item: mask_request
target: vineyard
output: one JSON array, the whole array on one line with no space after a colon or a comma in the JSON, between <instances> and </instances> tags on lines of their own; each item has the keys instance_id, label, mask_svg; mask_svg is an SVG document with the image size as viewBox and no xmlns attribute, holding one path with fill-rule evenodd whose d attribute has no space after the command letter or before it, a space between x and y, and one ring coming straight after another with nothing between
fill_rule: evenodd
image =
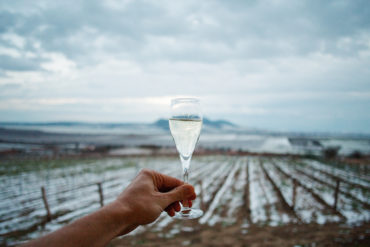
<instances>
[{"instance_id":1,"label":"vineyard","mask_svg":"<svg viewBox=\"0 0 370 247\"><path fill-rule=\"evenodd\" d=\"M356 226L370 221L370 174L360 173L344 167L339 167L308 159L275 158L240 156L219 156L196 157L192 163L190 181L195 187L198 197L193 206L203 209L204 214L200 219L184 223L162 214L157 221L148 226L140 227L129 235L134 236L150 232L162 238L171 238L182 232L190 232L200 226L237 226L241 234L245 234L253 226L275 227L290 224L320 224L335 223ZM0 188L0 245L10 246L47 233L112 201L128 184L136 175L141 168L149 168L173 176L180 177L181 167L177 158L167 158L161 157L147 158L109 158L94 160L69 161L61 164L62 161L46 161L36 169L25 169L21 171L14 168L17 164L1 164Z\"/></svg>"}]
</instances>

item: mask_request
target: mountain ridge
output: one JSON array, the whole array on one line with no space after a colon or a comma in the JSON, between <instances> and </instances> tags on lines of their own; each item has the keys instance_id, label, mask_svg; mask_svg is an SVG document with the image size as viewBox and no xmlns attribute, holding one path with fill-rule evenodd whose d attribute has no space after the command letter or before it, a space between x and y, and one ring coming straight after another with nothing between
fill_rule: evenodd
<instances>
[{"instance_id":1,"label":"mountain ridge","mask_svg":"<svg viewBox=\"0 0 370 247\"><path fill-rule=\"evenodd\" d=\"M253 134L264 135L285 136L294 137L327 138L332 138L332 137L348 139L349 138L362 139L366 140L370 139L370 133L347 133L327 132L285 131L269 130L240 126L226 120L211 120L205 117L203 120L204 127L204 131L208 133L219 133L219 131L237 134ZM51 127L49 128L60 127L70 128L77 127L91 127L95 131L96 128L99 132L103 128L107 129L128 128L139 131L140 133L146 129L155 129L163 131L168 131L169 129L168 119L161 118L151 123L135 122L110 122L105 123L93 122L66 121L34 122L24 122L16 121L8 122L0 121L0 128L10 128L15 127L19 129L33 127L37 130L40 127ZM52 131L52 129L47 130L43 129L41 131ZM65 132L69 132L66 129Z\"/></svg>"},{"instance_id":2,"label":"mountain ridge","mask_svg":"<svg viewBox=\"0 0 370 247\"><path fill-rule=\"evenodd\" d=\"M211 120L207 118L205 118L203 119L203 123L206 127L210 127L218 129L226 127L236 127L238 126L229 121L225 120ZM166 119L161 118L159 119L153 123L152 124L152 125L163 129L168 130L169 128L168 120Z\"/></svg>"},{"instance_id":3,"label":"mountain ridge","mask_svg":"<svg viewBox=\"0 0 370 247\"><path fill-rule=\"evenodd\" d=\"M0 125L24 126L84 126L82 125L96 126L115 127L133 125L150 125L160 127L168 126L168 119L161 118L151 123L133 122L106 122L108 123L73 121L59 121L37 122L19 122L15 121L9 122L0 122ZM207 118L203 118L203 124L215 127L220 127L225 126L236 127L237 125L229 121L225 120L211 120Z\"/></svg>"}]
</instances>

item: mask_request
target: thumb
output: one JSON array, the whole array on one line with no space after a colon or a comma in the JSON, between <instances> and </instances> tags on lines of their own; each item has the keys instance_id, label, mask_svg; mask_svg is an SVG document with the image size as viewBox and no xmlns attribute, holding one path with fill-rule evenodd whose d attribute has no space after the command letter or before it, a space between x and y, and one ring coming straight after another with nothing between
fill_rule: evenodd
<instances>
[{"instance_id":1,"label":"thumb","mask_svg":"<svg viewBox=\"0 0 370 247\"><path fill-rule=\"evenodd\" d=\"M195 191L193 186L189 184L184 184L182 185L177 187L170 191L166 193L163 193L163 201L164 205L162 205L164 208L173 203L173 202L185 200L194 200L196 197Z\"/></svg>"}]
</instances>

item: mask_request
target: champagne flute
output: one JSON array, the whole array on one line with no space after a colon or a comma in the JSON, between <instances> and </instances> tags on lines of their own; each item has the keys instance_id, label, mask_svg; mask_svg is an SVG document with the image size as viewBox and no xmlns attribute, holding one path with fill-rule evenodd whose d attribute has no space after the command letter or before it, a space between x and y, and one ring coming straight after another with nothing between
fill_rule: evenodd
<instances>
[{"instance_id":1,"label":"champagne flute","mask_svg":"<svg viewBox=\"0 0 370 247\"><path fill-rule=\"evenodd\" d=\"M171 116L169 120L169 124L170 130L180 157L183 171L183 181L188 184L188 180L191 158L197 142L199 138L202 126L202 114L199 100L195 98L176 98L171 101ZM190 208L187 201L183 201L181 211L174 216L175 218L184 219L192 219L197 218L203 215L203 211L199 209Z\"/></svg>"}]
</instances>

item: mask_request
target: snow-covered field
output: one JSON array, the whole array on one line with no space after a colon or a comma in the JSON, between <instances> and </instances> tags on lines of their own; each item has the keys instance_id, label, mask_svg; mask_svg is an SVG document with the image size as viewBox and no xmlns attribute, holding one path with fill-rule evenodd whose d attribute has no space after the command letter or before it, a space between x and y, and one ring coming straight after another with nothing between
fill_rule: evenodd
<instances>
[{"instance_id":1,"label":"snow-covered field","mask_svg":"<svg viewBox=\"0 0 370 247\"><path fill-rule=\"evenodd\" d=\"M253 225L267 225L274 226L291 223L318 223L337 222L349 224L359 224L370 219L370 174L361 174L333 167L314 160L281 158L220 156L195 157L192 163L190 181L195 187L198 197L193 206L204 209L204 215L196 221L200 224L223 224L230 225L238 222L246 229ZM0 186L0 245L10 245L34 238L54 230L71 221L97 209L101 206L97 183L101 183L104 200L104 204L111 202L123 190L142 168L150 168L172 176L181 177L181 167L178 158L145 157L141 158L108 158L93 160L74 160L63 163L65 161L42 161L44 165L35 169L26 169L22 172L14 172L13 166L20 165L16 163L1 165ZM192 229L163 214L153 224L136 229L132 234L145 230L171 235ZM52 221L46 221L46 211L42 198L41 187L45 188L47 199L52 217ZM339 183L337 204L334 208L337 180ZM294 187L293 178L298 182Z\"/></svg>"}]
</instances>

